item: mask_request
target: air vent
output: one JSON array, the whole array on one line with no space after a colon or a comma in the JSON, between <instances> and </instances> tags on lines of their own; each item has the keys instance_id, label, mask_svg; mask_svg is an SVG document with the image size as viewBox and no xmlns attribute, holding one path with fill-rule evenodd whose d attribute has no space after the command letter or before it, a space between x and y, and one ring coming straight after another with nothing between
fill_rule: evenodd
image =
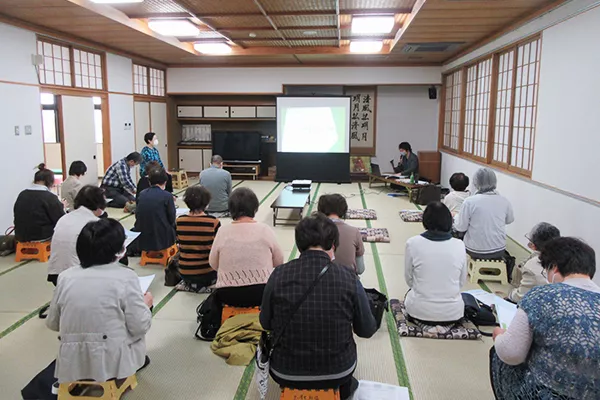
<instances>
[{"instance_id":1,"label":"air vent","mask_svg":"<svg viewBox=\"0 0 600 400\"><path fill-rule=\"evenodd\" d=\"M429 42L427 43L410 43L405 45L402 50L403 53L420 53L443 52L447 52L452 51L465 43L463 42Z\"/></svg>"}]
</instances>

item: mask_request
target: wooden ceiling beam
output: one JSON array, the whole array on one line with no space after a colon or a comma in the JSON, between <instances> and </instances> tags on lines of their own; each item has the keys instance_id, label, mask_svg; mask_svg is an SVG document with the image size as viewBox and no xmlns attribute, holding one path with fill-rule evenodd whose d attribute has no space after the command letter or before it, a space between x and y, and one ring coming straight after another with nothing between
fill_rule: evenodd
<instances>
[{"instance_id":1,"label":"wooden ceiling beam","mask_svg":"<svg viewBox=\"0 0 600 400\"><path fill-rule=\"evenodd\" d=\"M401 14L409 14L412 9L410 8L385 8L381 9L340 9L340 15L378 15ZM272 17L287 16L335 16L337 15L335 10L306 10L304 11L287 11L269 12L268 15ZM201 19L206 18L235 17L249 17L264 16L261 12L255 13L215 13L197 14L196 16Z\"/></svg>"},{"instance_id":2,"label":"wooden ceiling beam","mask_svg":"<svg viewBox=\"0 0 600 400\"><path fill-rule=\"evenodd\" d=\"M411 12L404 22L402 28L398 30L392 43L391 48L392 50L400 40L405 32L408 30L412 22L421 9L425 5L426 0L417 0L413 7Z\"/></svg>"}]
</instances>

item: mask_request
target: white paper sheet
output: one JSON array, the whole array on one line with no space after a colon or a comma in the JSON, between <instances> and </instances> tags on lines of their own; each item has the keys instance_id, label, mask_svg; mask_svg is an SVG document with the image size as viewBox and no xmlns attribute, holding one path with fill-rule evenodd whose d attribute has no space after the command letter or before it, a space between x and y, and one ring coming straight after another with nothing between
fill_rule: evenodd
<instances>
[{"instance_id":1,"label":"white paper sheet","mask_svg":"<svg viewBox=\"0 0 600 400\"><path fill-rule=\"evenodd\" d=\"M140 232L134 232L125 229L126 239L124 245L126 247L128 247L140 234Z\"/></svg>"},{"instance_id":2,"label":"white paper sheet","mask_svg":"<svg viewBox=\"0 0 600 400\"><path fill-rule=\"evenodd\" d=\"M392 385L369 381L360 380L358 389L354 394L352 398L354 400L410 400L408 388Z\"/></svg>"},{"instance_id":3,"label":"white paper sheet","mask_svg":"<svg viewBox=\"0 0 600 400\"><path fill-rule=\"evenodd\" d=\"M176 211L176 216L178 217L182 215L188 214L190 211L190 209L188 208L177 208Z\"/></svg>"},{"instance_id":4,"label":"white paper sheet","mask_svg":"<svg viewBox=\"0 0 600 400\"><path fill-rule=\"evenodd\" d=\"M138 277L140 286L143 294L144 293L145 294L148 290L152 282L155 277L155 274L146 276L140 277Z\"/></svg>"}]
</instances>

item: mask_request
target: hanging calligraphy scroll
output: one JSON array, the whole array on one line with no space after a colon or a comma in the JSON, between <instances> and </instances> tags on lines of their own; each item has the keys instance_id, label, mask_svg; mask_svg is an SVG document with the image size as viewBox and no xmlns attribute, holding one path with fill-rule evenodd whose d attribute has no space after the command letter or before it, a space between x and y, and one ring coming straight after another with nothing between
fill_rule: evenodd
<instances>
[{"instance_id":1,"label":"hanging calligraphy scroll","mask_svg":"<svg viewBox=\"0 0 600 400\"><path fill-rule=\"evenodd\" d=\"M351 97L350 141L350 154L355 155L375 155L376 139L376 87L347 87L345 89L345 94Z\"/></svg>"}]
</instances>

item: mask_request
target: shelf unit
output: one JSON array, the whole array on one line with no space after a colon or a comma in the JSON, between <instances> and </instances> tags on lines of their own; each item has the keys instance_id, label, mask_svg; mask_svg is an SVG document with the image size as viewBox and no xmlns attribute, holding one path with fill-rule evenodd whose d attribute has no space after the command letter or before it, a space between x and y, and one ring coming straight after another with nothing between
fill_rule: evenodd
<instances>
[{"instance_id":1,"label":"shelf unit","mask_svg":"<svg viewBox=\"0 0 600 400\"><path fill-rule=\"evenodd\" d=\"M223 163L223 169L229 171L232 176L247 176L245 177L251 176L253 180L258 180L260 173L260 167L261 163L253 163L235 164Z\"/></svg>"}]
</instances>

